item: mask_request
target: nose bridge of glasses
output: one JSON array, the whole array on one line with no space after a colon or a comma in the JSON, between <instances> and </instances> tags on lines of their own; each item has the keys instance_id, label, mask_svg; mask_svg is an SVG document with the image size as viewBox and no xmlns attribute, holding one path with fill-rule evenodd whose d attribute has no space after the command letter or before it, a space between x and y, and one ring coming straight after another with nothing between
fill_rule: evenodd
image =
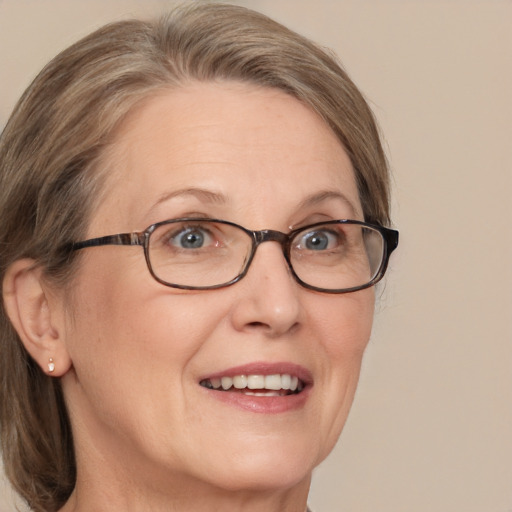
<instances>
[{"instance_id":1,"label":"nose bridge of glasses","mask_svg":"<svg viewBox=\"0 0 512 512\"><path fill-rule=\"evenodd\" d=\"M274 230L262 230L260 231L253 231L253 239L254 241L252 254L250 258L247 262L247 270L252 261L254 256L259 245L265 242L276 242L280 245L282 253L287 266L289 270L293 273L288 253L289 237L288 235L282 232Z\"/></svg>"},{"instance_id":2,"label":"nose bridge of glasses","mask_svg":"<svg viewBox=\"0 0 512 512\"><path fill-rule=\"evenodd\" d=\"M263 230L259 231L254 232L256 242L256 246L258 246L262 243L271 241L278 242L284 250L286 248L288 241L288 237L286 234L279 231L271 230Z\"/></svg>"}]
</instances>

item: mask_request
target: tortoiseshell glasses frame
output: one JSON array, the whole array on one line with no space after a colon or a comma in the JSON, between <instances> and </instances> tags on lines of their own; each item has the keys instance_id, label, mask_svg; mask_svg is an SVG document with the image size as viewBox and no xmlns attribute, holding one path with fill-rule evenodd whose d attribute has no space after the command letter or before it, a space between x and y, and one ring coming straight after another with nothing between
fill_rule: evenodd
<instances>
[{"instance_id":1,"label":"tortoiseshell glasses frame","mask_svg":"<svg viewBox=\"0 0 512 512\"><path fill-rule=\"evenodd\" d=\"M276 242L280 245L291 274L301 286L316 291L335 294L353 292L375 285L385 274L391 253L397 248L399 237L398 231L375 224L354 220L344 219L319 222L294 229L287 233L274 230L253 231L229 221L209 218L187 217L167 220L150 225L144 231L104 236L74 243L70 246L72 250L108 245L142 246L149 271L155 280L166 286L188 290L208 290L230 286L242 279L247 273L259 245L265 242Z\"/></svg>"}]
</instances>

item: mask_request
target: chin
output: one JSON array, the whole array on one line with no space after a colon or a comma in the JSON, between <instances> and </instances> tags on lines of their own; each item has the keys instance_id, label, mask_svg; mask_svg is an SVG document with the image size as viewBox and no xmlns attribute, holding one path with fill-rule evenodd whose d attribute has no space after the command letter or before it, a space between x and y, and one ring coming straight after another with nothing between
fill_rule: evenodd
<instances>
[{"instance_id":1,"label":"chin","mask_svg":"<svg viewBox=\"0 0 512 512\"><path fill-rule=\"evenodd\" d=\"M223 456L220 468L218 462L210 467L209 476L215 486L231 492L242 491L276 491L291 488L301 484L302 482L309 483L313 469L317 464L317 457L307 449L308 445L302 442L300 446L290 446L289 442L284 441L278 446L274 443L263 443L263 440L258 440L257 446L251 449L241 448Z\"/></svg>"},{"instance_id":2,"label":"chin","mask_svg":"<svg viewBox=\"0 0 512 512\"><path fill-rule=\"evenodd\" d=\"M293 488L298 486L302 483L309 485L311 478L312 468L294 468L293 463L281 466L277 469L268 466L255 468L250 470L236 471L232 471L221 480L214 482L215 486L229 492L275 492Z\"/></svg>"}]
</instances>

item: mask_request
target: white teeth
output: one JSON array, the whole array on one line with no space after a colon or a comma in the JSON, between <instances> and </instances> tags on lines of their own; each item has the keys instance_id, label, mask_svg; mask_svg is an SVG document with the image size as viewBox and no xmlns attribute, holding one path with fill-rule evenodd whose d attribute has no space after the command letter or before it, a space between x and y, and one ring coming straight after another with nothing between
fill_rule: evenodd
<instances>
[{"instance_id":1,"label":"white teeth","mask_svg":"<svg viewBox=\"0 0 512 512\"><path fill-rule=\"evenodd\" d=\"M232 387L233 383L233 379L230 377L222 377L221 380L222 387L225 391L226 390Z\"/></svg>"},{"instance_id":2,"label":"white teeth","mask_svg":"<svg viewBox=\"0 0 512 512\"><path fill-rule=\"evenodd\" d=\"M226 391L232 388L240 390L248 389L251 390L267 390L272 391L289 390L293 392L297 390L300 391L303 389L303 383L299 380L297 376L293 376L289 374L274 374L272 375L239 375L231 377L213 378L202 381L201 384L212 389L222 389ZM255 393L246 391L245 394L259 396L273 396L278 394L266 392L262 393Z\"/></svg>"},{"instance_id":3,"label":"white teeth","mask_svg":"<svg viewBox=\"0 0 512 512\"><path fill-rule=\"evenodd\" d=\"M261 389L265 388L265 377L262 375L249 375L247 379L247 387L250 389Z\"/></svg>"},{"instance_id":4,"label":"white teeth","mask_svg":"<svg viewBox=\"0 0 512 512\"><path fill-rule=\"evenodd\" d=\"M237 376L233 377L233 386L237 389L243 389L247 387L247 376L243 375L239 375L241 376Z\"/></svg>"},{"instance_id":5,"label":"white teeth","mask_svg":"<svg viewBox=\"0 0 512 512\"><path fill-rule=\"evenodd\" d=\"M278 390L282 389L282 386L281 377L278 373L277 375L269 375L265 376L265 386L264 384L265 389L272 390Z\"/></svg>"}]
</instances>

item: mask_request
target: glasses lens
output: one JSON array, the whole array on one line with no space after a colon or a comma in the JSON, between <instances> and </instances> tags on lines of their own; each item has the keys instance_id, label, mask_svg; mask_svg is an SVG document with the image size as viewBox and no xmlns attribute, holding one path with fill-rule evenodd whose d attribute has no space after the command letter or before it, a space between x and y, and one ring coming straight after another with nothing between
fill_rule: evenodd
<instances>
[{"instance_id":1,"label":"glasses lens","mask_svg":"<svg viewBox=\"0 0 512 512\"><path fill-rule=\"evenodd\" d=\"M376 229L358 224L342 223L328 223L304 229L295 236L290 247L290 258L294 271L303 282L311 286L326 290L342 290L360 287L367 285L378 275L383 261L385 242L380 232Z\"/></svg>"},{"instance_id":2,"label":"glasses lens","mask_svg":"<svg viewBox=\"0 0 512 512\"><path fill-rule=\"evenodd\" d=\"M160 280L172 285L198 288L218 286L229 282L236 278L242 271L246 260L251 251L252 239L246 232L235 226L226 223L192 219L185 221L173 221L159 225L150 235L148 255L153 273Z\"/></svg>"}]
</instances>

